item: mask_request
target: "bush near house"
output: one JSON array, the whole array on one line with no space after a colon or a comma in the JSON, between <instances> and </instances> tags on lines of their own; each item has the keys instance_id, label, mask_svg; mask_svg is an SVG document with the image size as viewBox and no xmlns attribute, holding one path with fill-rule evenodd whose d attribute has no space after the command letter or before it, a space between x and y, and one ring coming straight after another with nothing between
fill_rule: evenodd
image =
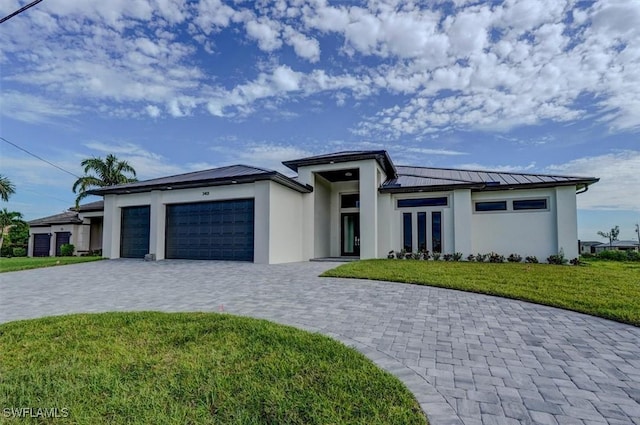
<instances>
[{"instance_id":1,"label":"bush near house","mask_svg":"<svg viewBox=\"0 0 640 425\"><path fill-rule=\"evenodd\" d=\"M26 257L27 255L27 251L25 248L21 247L15 247L13 248L12 249L12 253L14 257Z\"/></svg>"},{"instance_id":2,"label":"bush near house","mask_svg":"<svg viewBox=\"0 0 640 425\"><path fill-rule=\"evenodd\" d=\"M66 256L64 257L72 256L74 256L73 255L75 251L75 246L72 244L65 244L61 245L60 250L61 256Z\"/></svg>"}]
</instances>

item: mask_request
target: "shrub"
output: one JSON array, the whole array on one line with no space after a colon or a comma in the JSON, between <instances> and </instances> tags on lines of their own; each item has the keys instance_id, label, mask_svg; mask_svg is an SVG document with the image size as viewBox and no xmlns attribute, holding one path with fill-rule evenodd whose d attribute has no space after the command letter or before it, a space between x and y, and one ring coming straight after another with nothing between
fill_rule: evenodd
<instances>
[{"instance_id":1,"label":"shrub","mask_svg":"<svg viewBox=\"0 0 640 425\"><path fill-rule=\"evenodd\" d=\"M513 253L508 256L507 261L510 262L514 263L518 263L522 261L522 256Z\"/></svg>"},{"instance_id":2,"label":"shrub","mask_svg":"<svg viewBox=\"0 0 640 425\"><path fill-rule=\"evenodd\" d=\"M394 259L395 257L395 252L396 251L393 250L389 251L389 252L387 256L388 259Z\"/></svg>"},{"instance_id":3,"label":"shrub","mask_svg":"<svg viewBox=\"0 0 640 425\"><path fill-rule=\"evenodd\" d=\"M476 258L475 255L471 254L466 257L467 261L471 262L475 261Z\"/></svg>"},{"instance_id":4,"label":"shrub","mask_svg":"<svg viewBox=\"0 0 640 425\"><path fill-rule=\"evenodd\" d=\"M572 265L576 265L574 266L580 265L582 264L580 260L578 259L580 258L575 258L571 260L568 262Z\"/></svg>"},{"instance_id":5,"label":"shrub","mask_svg":"<svg viewBox=\"0 0 640 425\"><path fill-rule=\"evenodd\" d=\"M411 258L414 260L421 260L422 258L422 253L418 252L414 253L413 253Z\"/></svg>"},{"instance_id":6,"label":"shrub","mask_svg":"<svg viewBox=\"0 0 640 425\"><path fill-rule=\"evenodd\" d=\"M452 254L448 253L447 253L442 256L442 257L444 261L448 261L447 262L452 260L453 256Z\"/></svg>"},{"instance_id":7,"label":"shrub","mask_svg":"<svg viewBox=\"0 0 640 425\"><path fill-rule=\"evenodd\" d=\"M536 264L539 263L539 262L536 256L528 256L525 258L525 262L528 263L532 263Z\"/></svg>"},{"instance_id":8,"label":"shrub","mask_svg":"<svg viewBox=\"0 0 640 425\"><path fill-rule=\"evenodd\" d=\"M463 255L461 252L455 252L453 255L453 261L460 261L462 259Z\"/></svg>"},{"instance_id":9,"label":"shrub","mask_svg":"<svg viewBox=\"0 0 640 425\"><path fill-rule=\"evenodd\" d=\"M429 260L431 257L428 250L424 250L420 252L422 253L421 254L422 260Z\"/></svg>"},{"instance_id":10,"label":"shrub","mask_svg":"<svg viewBox=\"0 0 640 425\"><path fill-rule=\"evenodd\" d=\"M628 261L640 261L640 251L627 251L627 256Z\"/></svg>"},{"instance_id":11,"label":"shrub","mask_svg":"<svg viewBox=\"0 0 640 425\"><path fill-rule=\"evenodd\" d=\"M15 257L26 257L27 255L27 251L25 248L21 247L14 247L12 250L12 255Z\"/></svg>"},{"instance_id":12,"label":"shrub","mask_svg":"<svg viewBox=\"0 0 640 425\"><path fill-rule=\"evenodd\" d=\"M561 265L565 264L569 261L564 257L564 253L562 249L561 249L558 254L554 254L549 256L547 259L548 264Z\"/></svg>"},{"instance_id":13,"label":"shrub","mask_svg":"<svg viewBox=\"0 0 640 425\"><path fill-rule=\"evenodd\" d=\"M485 262L485 261L487 258L488 257L487 254L483 254L479 253L476 256L476 261L479 262Z\"/></svg>"},{"instance_id":14,"label":"shrub","mask_svg":"<svg viewBox=\"0 0 640 425\"><path fill-rule=\"evenodd\" d=\"M490 263L502 263L505 261L505 257L494 252L491 252L491 253L487 255Z\"/></svg>"},{"instance_id":15,"label":"shrub","mask_svg":"<svg viewBox=\"0 0 640 425\"><path fill-rule=\"evenodd\" d=\"M440 258L441 257L441 253L439 252L433 252L433 259L434 261L438 261Z\"/></svg>"},{"instance_id":16,"label":"shrub","mask_svg":"<svg viewBox=\"0 0 640 425\"><path fill-rule=\"evenodd\" d=\"M411 259L413 254L412 253L411 251L407 251L406 253L405 251L404 258L407 259Z\"/></svg>"},{"instance_id":17,"label":"shrub","mask_svg":"<svg viewBox=\"0 0 640 425\"><path fill-rule=\"evenodd\" d=\"M395 257L396 259L400 259L404 258L405 252L407 252L403 249L400 251L395 251Z\"/></svg>"},{"instance_id":18,"label":"shrub","mask_svg":"<svg viewBox=\"0 0 640 425\"><path fill-rule=\"evenodd\" d=\"M75 250L75 246L72 244L63 244L62 246L61 244L60 250L61 256L73 256Z\"/></svg>"}]
</instances>

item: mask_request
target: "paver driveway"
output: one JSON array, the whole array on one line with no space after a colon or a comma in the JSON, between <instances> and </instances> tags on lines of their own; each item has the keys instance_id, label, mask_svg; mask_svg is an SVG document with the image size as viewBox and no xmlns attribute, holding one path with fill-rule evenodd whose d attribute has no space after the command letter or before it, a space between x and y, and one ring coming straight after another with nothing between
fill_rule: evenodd
<instances>
[{"instance_id":1,"label":"paver driveway","mask_svg":"<svg viewBox=\"0 0 640 425\"><path fill-rule=\"evenodd\" d=\"M240 263L183 261L147 262L128 260L113 260L54 268L0 274L0 322L74 312L141 310L183 311L220 311L262 318L327 334L357 348L381 366L402 379L413 392L434 425L447 424L640 424L640 329L576 313L510 300L437 288L373 281L319 278L317 274L336 265L329 263L302 263L270 266Z\"/></svg>"}]
</instances>

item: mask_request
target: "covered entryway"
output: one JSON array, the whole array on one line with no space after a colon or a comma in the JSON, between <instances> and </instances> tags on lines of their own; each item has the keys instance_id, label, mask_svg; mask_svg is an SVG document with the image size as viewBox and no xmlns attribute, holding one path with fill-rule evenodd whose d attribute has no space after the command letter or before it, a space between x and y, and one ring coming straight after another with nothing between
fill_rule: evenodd
<instances>
[{"instance_id":1,"label":"covered entryway","mask_svg":"<svg viewBox=\"0 0 640 425\"><path fill-rule=\"evenodd\" d=\"M51 236L48 234L33 234L33 257L48 257L50 254L50 240Z\"/></svg>"},{"instance_id":2,"label":"covered entryway","mask_svg":"<svg viewBox=\"0 0 640 425\"><path fill-rule=\"evenodd\" d=\"M61 256L61 246L65 244L69 244L70 242L71 233L69 232L56 232L56 256Z\"/></svg>"},{"instance_id":3,"label":"covered entryway","mask_svg":"<svg viewBox=\"0 0 640 425\"><path fill-rule=\"evenodd\" d=\"M149 253L150 233L150 206L144 206L126 207L122 208L121 227L121 242L120 257L125 258L142 258Z\"/></svg>"},{"instance_id":4,"label":"covered entryway","mask_svg":"<svg viewBox=\"0 0 640 425\"><path fill-rule=\"evenodd\" d=\"M193 203L168 205L166 212L166 259L184 259L250 261L254 261L254 199L240 199L234 200Z\"/></svg>"}]
</instances>

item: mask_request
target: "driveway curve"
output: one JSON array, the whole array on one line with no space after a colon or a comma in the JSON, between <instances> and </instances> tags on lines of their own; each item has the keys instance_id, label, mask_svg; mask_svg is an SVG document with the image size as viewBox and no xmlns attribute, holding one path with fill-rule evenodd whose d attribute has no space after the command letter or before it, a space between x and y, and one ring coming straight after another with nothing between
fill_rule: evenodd
<instances>
[{"instance_id":1,"label":"driveway curve","mask_svg":"<svg viewBox=\"0 0 640 425\"><path fill-rule=\"evenodd\" d=\"M266 319L326 334L358 349L383 368L398 376L415 395L433 425L542 424L640 424L640 328L563 310L512 300L439 288L384 282L316 277L335 263L302 263L275 265L180 260L153 262L130 260L113 260L52 268L0 274L0 323L16 320L69 313L143 310L174 311L220 311Z\"/></svg>"}]
</instances>

